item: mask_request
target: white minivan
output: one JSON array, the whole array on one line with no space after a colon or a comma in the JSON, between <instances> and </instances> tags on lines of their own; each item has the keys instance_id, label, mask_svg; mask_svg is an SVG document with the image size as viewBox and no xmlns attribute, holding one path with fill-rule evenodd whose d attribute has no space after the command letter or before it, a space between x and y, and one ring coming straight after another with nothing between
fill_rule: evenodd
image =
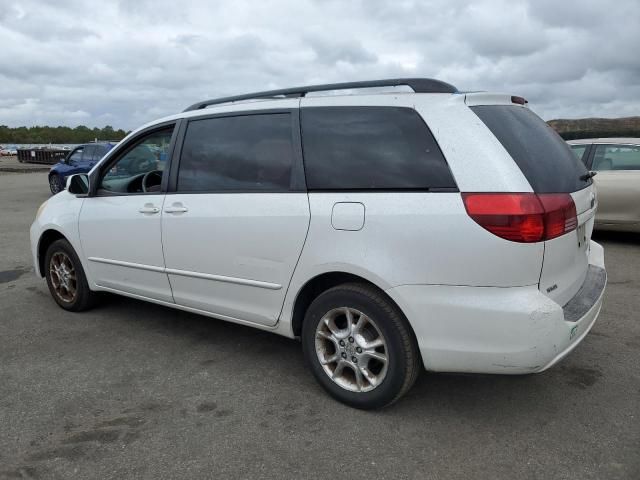
<instances>
[{"instance_id":1,"label":"white minivan","mask_svg":"<svg viewBox=\"0 0 640 480\"><path fill-rule=\"evenodd\" d=\"M87 309L101 290L254 327L301 340L305 358L316 379L336 399L362 409L390 405L410 389L420 371L519 374L544 371L570 352L586 335L599 315L606 279L602 247L590 240L597 203L591 175L556 133L527 108L524 98L503 94L465 93L446 83L430 79L395 79L283 89L200 102L181 113L147 124L127 136L86 175L72 176L64 190L41 205L30 233L36 272L45 278L54 300L70 312Z\"/></svg>"}]
</instances>

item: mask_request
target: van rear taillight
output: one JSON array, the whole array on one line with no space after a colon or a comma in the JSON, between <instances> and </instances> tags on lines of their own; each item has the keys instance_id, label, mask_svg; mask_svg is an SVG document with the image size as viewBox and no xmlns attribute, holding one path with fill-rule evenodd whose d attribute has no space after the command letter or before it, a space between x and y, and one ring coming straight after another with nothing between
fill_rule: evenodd
<instances>
[{"instance_id":1,"label":"van rear taillight","mask_svg":"<svg viewBox=\"0 0 640 480\"><path fill-rule=\"evenodd\" d=\"M537 194L545 211L545 240L549 240L560 236L577 228L577 213L575 204L570 194Z\"/></svg>"},{"instance_id":2,"label":"van rear taillight","mask_svg":"<svg viewBox=\"0 0 640 480\"><path fill-rule=\"evenodd\" d=\"M474 221L487 230L500 237L514 242L529 243L553 239L577 228L577 217L575 205L570 194L501 193L462 193L462 197L467 213Z\"/></svg>"}]
</instances>

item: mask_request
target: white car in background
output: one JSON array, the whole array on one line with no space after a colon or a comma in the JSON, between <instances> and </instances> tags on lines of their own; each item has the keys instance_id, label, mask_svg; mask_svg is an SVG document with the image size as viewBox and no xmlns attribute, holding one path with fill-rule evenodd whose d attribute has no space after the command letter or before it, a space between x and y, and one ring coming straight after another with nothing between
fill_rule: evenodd
<instances>
[{"instance_id":1,"label":"white car in background","mask_svg":"<svg viewBox=\"0 0 640 480\"><path fill-rule=\"evenodd\" d=\"M36 272L46 278L52 296L61 307L75 312L88 308L101 290L300 338L305 357L318 382L336 399L359 408L385 407L407 393L420 371L521 374L544 371L569 353L587 334L600 312L606 279L602 247L590 240L597 203L591 177L560 137L525 106L526 100L511 95L459 92L449 84L432 79L398 79L295 88L206 101L137 129L111 151L86 175L71 176L67 189L41 205L30 232ZM118 167L148 148L162 151L164 160L148 164L144 172ZM389 87L410 86L413 92L342 94L313 96L317 92Z\"/></svg>"},{"instance_id":2,"label":"white car in background","mask_svg":"<svg viewBox=\"0 0 640 480\"><path fill-rule=\"evenodd\" d=\"M8 147L4 148L1 148L0 151L0 156L16 156L17 154L17 150L13 147Z\"/></svg>"}]
</instances>

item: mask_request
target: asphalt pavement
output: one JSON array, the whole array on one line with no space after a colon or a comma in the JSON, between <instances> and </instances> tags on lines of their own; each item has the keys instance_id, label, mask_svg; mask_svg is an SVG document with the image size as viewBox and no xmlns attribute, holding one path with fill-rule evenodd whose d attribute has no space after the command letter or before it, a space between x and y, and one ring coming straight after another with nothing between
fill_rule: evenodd
<instances>
[{"instance_id":1,"label":"asphalt pavement","mask_svg":"<svg viewBox=\"0 0 640 480\"><path fill-rule=\"evenodd\" d=\"M23 173L46 172L51 168L51 165L28 163L23 163L19 162L16 156L0 156L0 173L12 172L13 173Z\"/></svg>"},{"instance_id":2,"label":"asphalt pavement","mask_svg":"<svg viewBox=\"0 0 640 480\"><path fill-rule=\"evenodd\" d=\"M285 478L346 480L399 478L416 479L640 479L640 235L600 234L594 238L604 245L609 281L602 312L591 333L569 357L543 374L520 376L424 374L405 398L386 410L371 412L356 411L332 400L318 386L304 364L299 342L264 332L126 298L106 294L96 309L76 315L57 308L43 281L34 276L27 232L39 205L50 196L45 173L0 173L0 478L93 479L115 478L158 479L195 478L236 479Z\"/></svg>"}]
</instances>

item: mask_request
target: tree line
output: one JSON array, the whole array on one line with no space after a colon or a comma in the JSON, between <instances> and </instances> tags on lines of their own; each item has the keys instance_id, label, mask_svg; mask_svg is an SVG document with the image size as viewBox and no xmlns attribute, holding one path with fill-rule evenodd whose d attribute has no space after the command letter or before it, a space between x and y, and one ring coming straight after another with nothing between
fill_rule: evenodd
<instances>
[{"instance_id":1,"label":"tree line","mask_svg":"<svg viewBox=\"0 0 640 480\"><path fill-rule=\"evenodd\" d=\"M589 138L610 138L623 137L640 138L640 129L622 129L614 131L606 130L590 130L566 131L558 132L564 140L571 140Z\"/></svg>"},{"instance_id":2,"label":"tree line","mask_svg":"<svg viewBox=\"0 0 640 480\"><path fill-rule=\"evenodd\" d=\"M640 137L640 117L625 117L621 118L594 118L572 119L558 119L548 121L548 124L553 128L566 140L585 138L637 137Z\"/></svg>"},{"instance_id":3,"label":"tree line","mask_svg":"<svg viewBox=\"0 0 640 480\"><path fill-rule=\"evenodd\" d=\"M21 127L9 127L5 125L0 125L0 144L77 144L90 142L96 139L100 141L113 140L118 141L124 138L128 132L121 129L115 130L109 125L102 128L95 127L91 129L83 125L73 128L62 126L53 127L45 126ZM566 125L560 125L559 121L553 120L549 122L565 140L584 138L615 137L640 137L640 126L626 124L607 129L594 128L588 129L572 129Z\"/></svg>"},{"instance_id":4,"label":"tree line","mask_svg":"<svg viewBox=\"0 0 640 480\"><path fill-rule=\"evenodd\" d=\"M91 128L81 125L74 128L63 126L51 127L47 126L17 127L9 127L5 125L0 125L0 144L77 144L90 142L96 139L100 141L113 140L118 141L125 137L128 132L121 129L116 130L111 126L108 125L102 128Z\"/></svg>"}]
</instances>

